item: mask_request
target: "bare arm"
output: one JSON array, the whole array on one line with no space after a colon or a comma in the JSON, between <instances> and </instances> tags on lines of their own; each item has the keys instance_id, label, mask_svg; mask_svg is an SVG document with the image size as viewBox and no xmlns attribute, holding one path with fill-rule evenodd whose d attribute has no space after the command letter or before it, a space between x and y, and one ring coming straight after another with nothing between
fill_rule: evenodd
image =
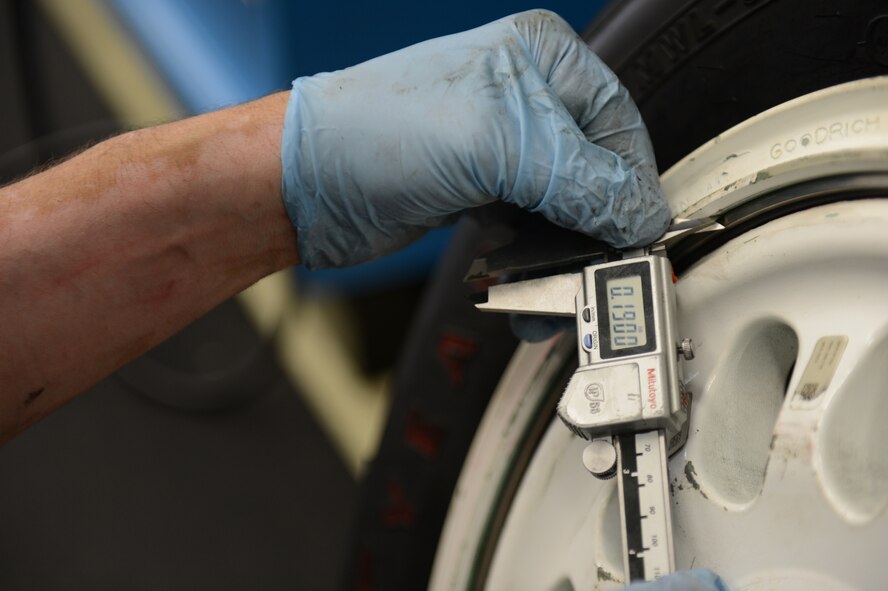
<instances>
[{"instance_id":1,"label":"bare arm","mask_svg":"<svg viewBox=\"0 0 888 591\"><path fill-rule=\"evenodd\" d=\"M500 199L539 213L556 223L622 247L647 244L665 231L671 213L660 192L652 148L639 113L625 88L563 20L548 11L529 11L466 32L425 42L341 71L296 79L291 96L281 93L244 106L113 138L46 172L0 190L0 443L235 293L272 271L300 262L310 267L348 266L392 252L414 240L428 228L452 221L455 213Z\"/></svg>"},{"instance_id":2,"label":"bare arm","mask_svg":"<svg viewBox=\"0 0 888 591\"><path fill-rule=\"evenodd\" d=\"M0 442L4 441L220 303L271 272L299 262L295 235L280 198L280 141L287 94L281 93L246 105L110 139L51 169L0 190Z\"/></svg>"}]
</instances>

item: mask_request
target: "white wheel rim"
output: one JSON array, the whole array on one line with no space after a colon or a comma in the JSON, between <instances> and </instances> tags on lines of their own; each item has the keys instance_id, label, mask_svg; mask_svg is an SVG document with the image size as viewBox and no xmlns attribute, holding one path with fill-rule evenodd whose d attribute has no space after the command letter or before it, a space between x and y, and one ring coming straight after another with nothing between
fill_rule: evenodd
<instances>
[{"instance_id":1,"label":"white wheel rim","mask_svg":"<svg viewBox=\"0 0 888 591\"><path fill-rule=\"evenodd\" d=\"M888 288L888 201L871 200L832 204L787 216L730 242L689 270L678 286L682 335L694 338L699 354L686 368L690 389L695 392L691 436L685 449L671 460L677 566L706 566L719 570L733 590L771 588L866 589L879 580L880 541L888 539L888 462L877 452L888 445L888 397L880 396L879 385L888 382ZM793 101L750 120L696 151L664 175L664 187L676 214L684 217L714 214L784 185L845 172L884 171L888 164L888 81L883 78L850 83ZM617 588L623 580L612 481L601 483L587 474L580 460L584 444L555 422L545 434L524 477L503 527L486 583L492 589ZM516 365L527 374L533 358L546 357L556 344L524 345L516 355L507 390L499 387L463 471L440 545L431 582L432 589L463 588L469 583L483 530L511 456L507 446L494 446L506 418L515 414L517 391L540 397L527 388L534 378L514 379ZM826 391L809 403L793 396L819 338L834 335L847 335L847 345ZM863 132L794 148L773 157L774 146L833 121L877 121ZM829 286L859 286L853 305L839 301ZM782 399L786 377L795 361L787 397ZM751 390L759 396L753 404L740 404ZM755 384L741 388L740 375ZM726 458L741 474L726 468Z\"/></svg>"}]
</instances>

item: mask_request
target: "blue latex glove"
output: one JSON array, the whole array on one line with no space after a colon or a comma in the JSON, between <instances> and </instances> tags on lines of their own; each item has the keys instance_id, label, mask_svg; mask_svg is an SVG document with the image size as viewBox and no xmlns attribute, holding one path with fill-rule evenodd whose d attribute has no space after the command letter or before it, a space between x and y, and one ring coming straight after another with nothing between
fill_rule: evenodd
<instances>
[{"instance_id":1,"label":"blue latex glove","mask_svg":"<svg viewBox=\"0 0 888 591\"><path fill-rule=\"evenodd\" d=\"M663 233L671 216L658 188L658 178L650 142L637 109L617 79L560 17L548 11L532 11L508 17L477 29L421 43L341 71L296 79L288 106L282 143L283 193L287 211L297 231L302 262L310 268L346 266L366 261L400 248L419 237L426 228L451 222L458 211L500 199L540 213L555 223L604 240L617 247L650 243Z\"/></svg>"},{"instance_id":2,"label":"blue latex glove","mask_svg":"<svg viewBox=\"0 0 888 591\"><path fill-rule=\"evenodd\" d=\"M681 571L652 582L631 584L627 589L633 591L729 591L727 586L718 575L707 569L698 569L687 571Z\"/></svg>"},{"instance_id":3,"label":"blue latex glove","mask_svg":"<svg viewBox=\"0 0 888 591\"><path fill-rule=\"evenodd\" d=\"M533 315L525 314L510 314L509 317L511 330L519 339L530 342L540 342L548 339L560 332L576 329L577 320L571 317Z\"/></svg>"}]
</instances>

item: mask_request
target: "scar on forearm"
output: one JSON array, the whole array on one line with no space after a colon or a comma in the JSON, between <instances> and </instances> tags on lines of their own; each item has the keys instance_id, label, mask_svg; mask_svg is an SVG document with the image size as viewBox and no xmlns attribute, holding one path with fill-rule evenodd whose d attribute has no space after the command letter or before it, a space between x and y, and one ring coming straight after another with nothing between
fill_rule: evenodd
<instances>
[{"instance_id":1,"label":"scar on forearm","mask_svg":"<svg viewBox=\"0 0 888 591\"><path fill-rule=\"evenodd\" d=\"M30 392L26 395L25 400L25 406L29 405L34 402L37 398L43 394L46 389L42 387L38 389Z\"/></svg>"}]
</instances>

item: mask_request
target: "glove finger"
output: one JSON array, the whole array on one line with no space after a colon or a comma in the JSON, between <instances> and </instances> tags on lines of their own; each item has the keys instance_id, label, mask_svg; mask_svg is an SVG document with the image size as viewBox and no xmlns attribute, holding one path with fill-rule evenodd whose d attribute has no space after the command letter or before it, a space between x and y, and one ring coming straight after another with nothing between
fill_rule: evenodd
<instances>
[{"instance_id":1,"label":"glove finger","mask_svg":"<svg viewBox=\"0 0 888 591\"><path fill-rule=\"evenodd\" d=\"M589 48L564 20L549 11L530 11L516 16L513 24L521 35L547 84L561 101L587 140L621 156L636 172L645 186L659 193L659 179L652 145L640 114L628 92L615 75Z\"/></svg>"},{"instance_id":2,"label":"glove finger","mask_svg":"<svg viewBox=\"0 0 888 591\"><path fill-rule=\"evenodd\" d=\"M627 588L632 591L729 591L728 587L720 577L710 570L706 569L694 569L696 570L683 571L667 576L652 582L632 584Z\"/></svg>"},{"instance_id":3,"label":"glove finger","mask_svg":"<svg viewBox=\"0 0 888 591\"><path fill-rule=\"evenodd\" d=\"M641 176L618 154L587 140L569 113L550 90L533 93L532 103L526 110L528 116L522 149L525 163L521 169L514 189L508 200L532 211L542 213L547 219L566 228L582 232L621 248L650 243L662 234L669 222L670 214L657 187Z\"/></svg>"},{"instance_id":4,"label":"glove finger","mask_svg":"<svg viewBox=\"0 0 888 591\"><path fill-rule=\"evenodd\" d=\"M616 76L561 17L551 12L538 10L515 15L514 25L527 44L532 57L549 86L562 102L588 139L616 152L633 165L643 162L655 162L648 135L637 108L628 92Z\"/></svg>"},{"instance_id":5,"label":"glove finger","mask_svg":"<svg viewBox=\"0 0 888 591\"><path fill-rule=\"evenodd\" d=\"M542 342L563 331L573 330L576 325L575 319L565 317L516 314L510 314L510 324L513 334L522 340L530 342Z\"/></svg>"}]
</instances>

